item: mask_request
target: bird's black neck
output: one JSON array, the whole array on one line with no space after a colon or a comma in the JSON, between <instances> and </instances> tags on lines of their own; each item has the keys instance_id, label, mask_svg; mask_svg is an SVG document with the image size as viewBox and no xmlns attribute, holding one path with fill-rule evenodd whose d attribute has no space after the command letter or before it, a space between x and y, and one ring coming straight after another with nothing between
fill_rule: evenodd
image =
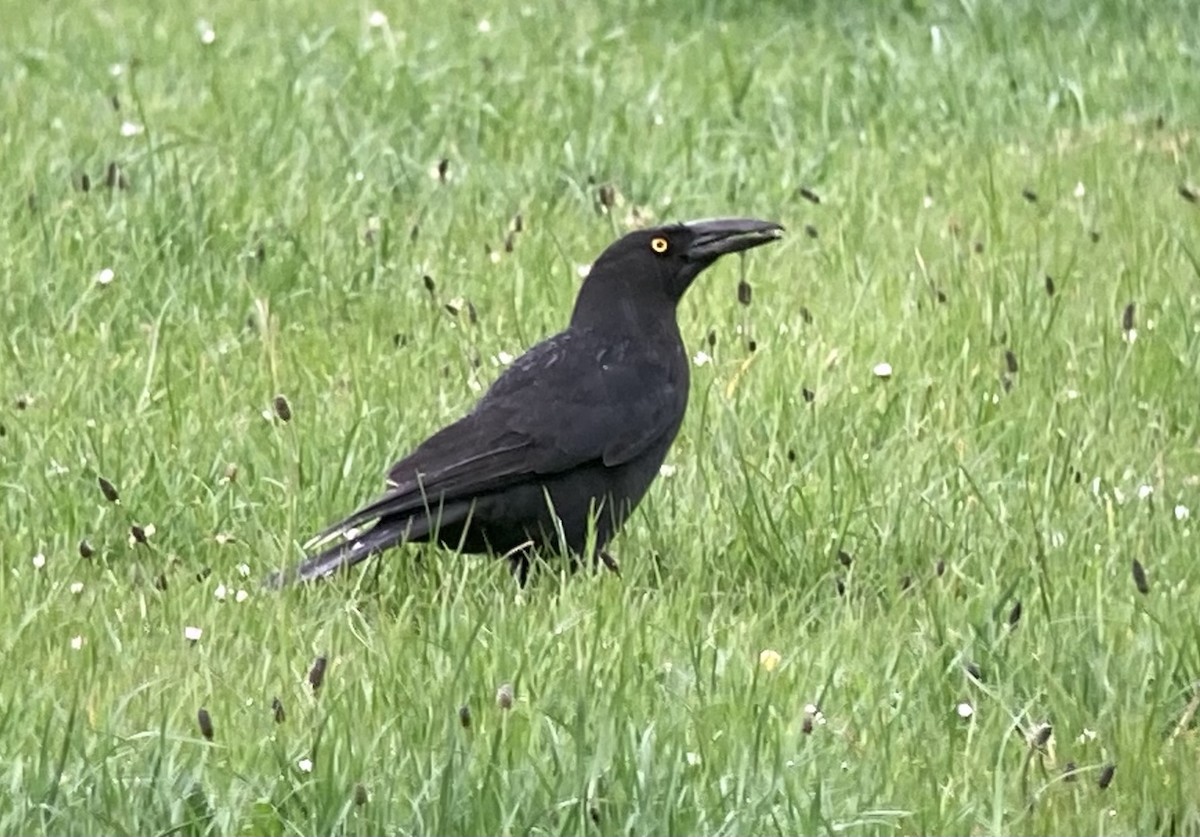
<instances>
[{"instance_id":1,"label":"bird's black neck","mask_svg":"<svg viewBox=\"0 0 1200 837\"><path fill-rule=\"evenodd\" d=\"M570 321L570 326L573 330L593 332L597 334L628 338L652 344L681 343L674 302L666 299L627 296L593 299L586 285L579 294Z\"/></svg>"}]
</instances>

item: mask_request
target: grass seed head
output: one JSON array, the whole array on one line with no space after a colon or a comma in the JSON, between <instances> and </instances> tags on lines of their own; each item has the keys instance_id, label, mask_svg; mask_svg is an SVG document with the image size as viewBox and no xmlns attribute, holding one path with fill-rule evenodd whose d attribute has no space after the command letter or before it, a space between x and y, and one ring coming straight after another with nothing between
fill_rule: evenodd
<instances>
[{"instance_id":1,"label":"grass seed head","mask_svg":"<svg viewBox=\"0 0 1200 837\"><path fill-rule=\"evenodd\" d=\"M111 503L118 503L120 499L118 491L114 484L103 476L98 476L98 483L101 491L105 499Z\"/></svg>"},{"instance_id":2,"label":"grass seed head","mask_svg":"<svg viewBox=\"0 0 1200 837\"><path fill-rule=\"evenodd\" d=\"M737 286L737 297L740 304L744 306L750 306L752 299L752 287L745 279L741 279Z\"/></svg>"},{"instance_id":3,"label":"grass seed head","mask_svg":"<svg viewBox=\"0 0 1200 837\"><path fill-rule=\"evenodd\" d=\"M314 693L320 690L324 681L327 665L327 656L318 656L314 661L308 674L308 681Z\"/></svg>"},{"instance_id":4,"label":"grass seed head","mask_svg":"<svg viewBox=\"0 0 1200 837\"><path fill-rule=\"evenodd\" d=\"M206 740L212 742L214 735L214 730L212 720L209 712L205 708L201 707L197 713L197 720L201 734Z\"/></svg>"},{"instance_id":5,"label":"grass seed head","mask_svg":"<svg viewBox=\"0 0 1200 837\"><path fill-rule=\"evenodd\" d=\"M1138 592L1144 595L1150 593L1150 586L1143 565L1135 558L1132 562L1132 574L1135 585Z\"/></svg>"}]
</instances>

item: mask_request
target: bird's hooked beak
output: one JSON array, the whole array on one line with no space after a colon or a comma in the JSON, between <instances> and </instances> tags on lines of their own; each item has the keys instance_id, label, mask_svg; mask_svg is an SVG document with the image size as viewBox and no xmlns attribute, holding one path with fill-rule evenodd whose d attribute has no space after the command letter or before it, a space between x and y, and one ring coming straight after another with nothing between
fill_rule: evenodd
<instances>
[{"instance_id":1,"label":"bird's hooked beak","mask_svg":"<svg viewBox=\"0 0 1200 837\"><path fill-rule=\"evenodd\" d=\"M687 222L683 225L694 234L686 253L687 261L710 262L726 254L750 249L779 239L784 229L779 223L747 218L720 218Z\"/></svg>"}]
</instances>

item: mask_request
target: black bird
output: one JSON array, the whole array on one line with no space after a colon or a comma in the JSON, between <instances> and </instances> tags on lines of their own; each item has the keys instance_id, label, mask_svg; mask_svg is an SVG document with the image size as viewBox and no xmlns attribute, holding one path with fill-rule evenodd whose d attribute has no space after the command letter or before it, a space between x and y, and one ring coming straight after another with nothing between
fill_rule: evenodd
<instances>
[{"instance_id":1,"label":"black bird","mask_svg":"<svg viewBox=\"0 0 1200 837\"><path fill-rule=\"evenodd\" d=\"M591 545L591 557L617 569L602 549L636 507L657 474L684 418L689 388L689 360L676 322L676 305L698 274L725 254L748 249L779 239L782 226L755 219L728 218L689 222L632 232L609 246L594 263L577 296L569 327L521 355L496 381L468 414L433 435L390 469L387 491L314 539L314 545L338 541L300 564L292 575L276 574L270 583L317 579L400 543L430 540L465 553L489 552L509 556L523 582L530 553L543 548L582 555Z\"/></svg>"}]
</instances>

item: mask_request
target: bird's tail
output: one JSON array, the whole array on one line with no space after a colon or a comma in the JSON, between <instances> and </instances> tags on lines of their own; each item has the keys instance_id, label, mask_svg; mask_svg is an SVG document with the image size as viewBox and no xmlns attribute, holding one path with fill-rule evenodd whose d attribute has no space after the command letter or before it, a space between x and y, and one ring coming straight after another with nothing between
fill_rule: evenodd
<instances>
[{"instance_id":1,"label":"bird's tail","mask_svg":"<svg viewBox=\"0 0 1200 837\"><path fill-rule=\"evenodd\" d=\"M310 581L326 577L342 569L351 567L371 556L405 541L410 534L412 521L411 517L400 526L382 521L367 531L332 545L302 562L294 571L292 581Z\"/></svg>"},{"instance_id":2,"label":"bird's tail","mask_svg":"<svg viewBox=\"0 0 1200 837\"><path fill-rule=\"evenodd\" d=\"M307 582L327 577L340 570L348 568L382 551L409 541L427 540L437 527L463 521L469 513L469 504L454 504L441 509L438 515L417 514L397 519L381 519L368 529L348 537L340 532L338 541L306 559L290 572L278 571L267 578L266 586L278 589L290 583L300 581ZM327 535L317 539L317 543L329 540Z\"/></svg>"}]
</instances>

